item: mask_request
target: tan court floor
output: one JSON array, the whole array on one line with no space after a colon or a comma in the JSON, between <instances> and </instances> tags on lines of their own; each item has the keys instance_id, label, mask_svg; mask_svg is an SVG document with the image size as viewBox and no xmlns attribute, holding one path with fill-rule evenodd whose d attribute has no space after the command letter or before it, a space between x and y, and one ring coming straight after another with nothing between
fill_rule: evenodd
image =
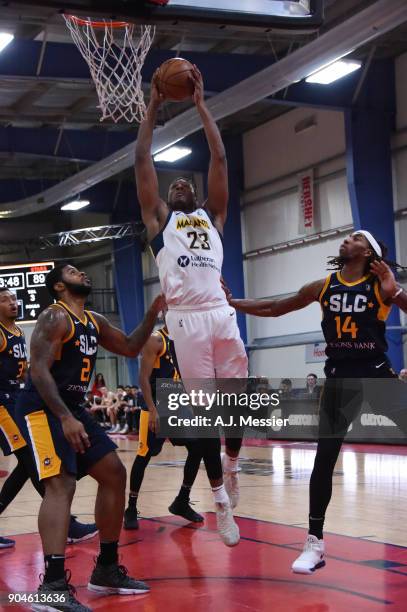
<instances>
[{"instance_id":1,"label":"tan court floor","mask_svg":"<svg viewBox=\"0 0 407 612\"><path fill-rule=\"evenodd\" d=\"M402 447L360 447L356 445L347 447L341 454L336 467L333 488L333 497L327 514L326 529L332 533L361 537L371 540L407 546L407 455ZM263 447L244 446L241 453L241 500L236 514L245 517L305 527L308 508L308 484L316 447L311 444L276 443ZM144 517L158 517L168 515L168 506L176 494L182 480L182 471L185 452L183 448L174 448L167 442L161 454L153 459L148 468L139 499L139 509ZM0 519L0 535L11 535L37 531L37 516L40 500L29 482ZM91 521L96 489L96 483L89 476L78 483L72 510L84 521ZM195 509L200 512L214 510L205 472L202 466L190 498L196 502ZM122 436L116 438L119 448L119 454L129 473L137 446L137 439ZM14 464L14 458L0 456L0 470L9 471ZM0 478L0 485L4 482L4 478Z\"/></svg>"}]
</instances>

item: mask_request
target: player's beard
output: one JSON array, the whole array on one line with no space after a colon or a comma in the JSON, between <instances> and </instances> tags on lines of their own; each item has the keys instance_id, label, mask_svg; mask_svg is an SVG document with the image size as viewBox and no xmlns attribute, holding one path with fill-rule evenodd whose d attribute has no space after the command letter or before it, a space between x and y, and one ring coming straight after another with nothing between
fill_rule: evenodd
<instances>
[{"instance_id":1,"label":"player's beard","mask_svg":"<svg viewBox=\"0 0 407 612\"><path fill-rule=\"evenodd\" d=\"M91 285L86 285L78 283L74 283L68 282L64 280L63 282L70 293L76 296L85 297L86 297L90 294L92 289Z\"/></svg>"}]
</instances>

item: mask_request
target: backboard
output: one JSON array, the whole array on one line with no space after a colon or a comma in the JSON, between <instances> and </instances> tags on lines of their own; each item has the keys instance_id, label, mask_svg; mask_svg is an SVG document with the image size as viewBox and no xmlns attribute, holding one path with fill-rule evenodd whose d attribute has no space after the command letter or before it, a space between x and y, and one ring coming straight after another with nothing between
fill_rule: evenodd
<instances>
[{"instance_id":1,"label":"backboard","mask_svg":"<svg viewBox=\"0 0 407 612\"><path fill-rule=\"evenodd\" d=\"M164 0L13 0L13 4L44 6L53 8L80 16L135 20L145 23L173 22L210 24L221 27L230 25L240 27L252 27L264 30L279 28L299 30L315 30L323 23L323 8L324 0L168 0L165 4Z\"/></svg>"},{"instance_id":2,"label":"backboard","mask_svg":"<svg viewBox=\"0 0 407 612\"><path fill-rule=\"evenodd\" d=\"M159 6L152 0L146 0L145 4L150 6L152 19L169 21L170 20L211 23L221 25L226 24L257 27L264 29L276 27L293 28L315 28L321 26L323 19L323 0L189 0L169 0L165 5Z\"/></svg>"}]
</instances>

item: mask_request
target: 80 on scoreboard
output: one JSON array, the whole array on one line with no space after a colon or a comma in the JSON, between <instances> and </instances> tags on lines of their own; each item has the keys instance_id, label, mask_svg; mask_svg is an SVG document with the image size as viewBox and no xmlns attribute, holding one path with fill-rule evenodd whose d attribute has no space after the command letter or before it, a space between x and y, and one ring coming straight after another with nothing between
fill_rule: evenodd
<instances>
[{"instance_id":1,"label":"80 on scoreboard","mask_svg":"<svg viewBox=\"0 0 407 612\"><path fill-rule=\"evenodd\" d=\"M8 289L16 294L18 303L19 311L18 322L25 323L36 321L40 313L49 305L54 301L49 294L45 284L46 274L55 267L53 262L45 262L41 263L25 264L10 266L0 266L0 289Z\"/></svg>"}]
</instances>

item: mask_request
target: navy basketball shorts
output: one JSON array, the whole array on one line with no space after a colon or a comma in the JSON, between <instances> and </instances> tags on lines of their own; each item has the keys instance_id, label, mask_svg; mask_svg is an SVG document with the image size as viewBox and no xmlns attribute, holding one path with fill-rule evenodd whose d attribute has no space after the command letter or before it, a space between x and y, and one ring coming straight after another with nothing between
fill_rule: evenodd
<instances>
[{"instance_id":1,"label":"navy basketball shorts","mask_svg":"<svg viewBox=\"0 0 407 612\"><path fill-rule=\"evenodd\" d=\"M54 416L37 393L22 391L18 398L16 406L16 417L17 423L30 449L34 459L39 479L45 479L60 474L62 466L67 473L74 475L79 479L87 474L90 468L110 452L114 451L117 447L95 420L84 408L67 404L74 417L82 423L89 437L90 445L83 453L77 453L65 437L60 420Z\"/></svg>"}]
</instances>

